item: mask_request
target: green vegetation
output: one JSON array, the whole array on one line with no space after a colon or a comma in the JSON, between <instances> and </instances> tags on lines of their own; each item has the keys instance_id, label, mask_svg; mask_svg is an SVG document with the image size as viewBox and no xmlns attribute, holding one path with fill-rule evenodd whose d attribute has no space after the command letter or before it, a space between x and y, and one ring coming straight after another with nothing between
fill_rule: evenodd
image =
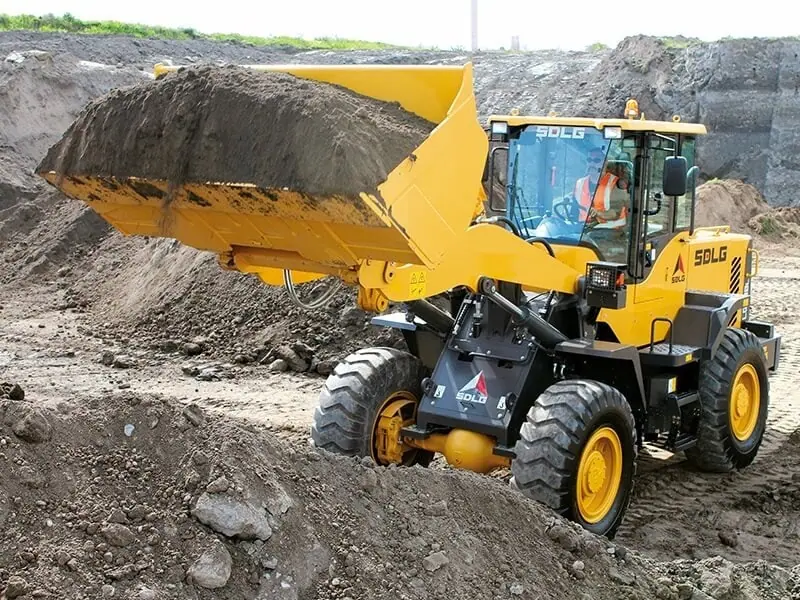
<instances>
[{"instance_id":1,"label":"green vegetation","mask_svg":"<svg viewBox=\"0 0 800 600\"><path fill-rule=\"evenodd\" d=\"M586 47L586 51L591 52L598 52L605 51L610 49L608 45L604 43L600 42L595 42Z\"/></svg>"},{"instance_id":2,"label":"green vegetation","mask_svg":"<svg viewBox=\"0 0 800 600\"><path fill-rule=\"evenodd\" d=\"M21 15L0 14L0 31L17 30L27 30L49 32L62 32L86 34L124 35L142 38L152 38L182 40L199 39L218 41L230 41L259 46L286 46L303 49L360 50L376 50L398 48L393 45L377 42L324 37L311 40L286 36L260 37L235 34L204 34L190 28L177 29L111 21L80 21L67 12L62 17L51 14L39 16L25 14Z\"/></svg>"},{"instance_id":3,"label":"green vegetation","mask_svg":"<svg viewBox=\"0 0 800 600\"><path fill-rule=\"evenodd\" d=\"M703 43L699 38L689 38L682 36L678 36L670 37L668 36L659 38L665 48L681 49L689 47L696 44Z\"/></svg>"}]
</instances>

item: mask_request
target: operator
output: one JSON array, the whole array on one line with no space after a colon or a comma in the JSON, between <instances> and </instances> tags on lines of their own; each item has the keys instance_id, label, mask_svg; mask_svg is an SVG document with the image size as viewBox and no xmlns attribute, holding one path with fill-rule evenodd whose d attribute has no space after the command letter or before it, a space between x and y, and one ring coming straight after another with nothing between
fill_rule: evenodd
<instances>
[{"instance_id":1,"label":"operator","mask_svg":"<svg viewBox=\"0 0 800 600\"><path fill-rule=\"evenodd\" d=\"M575 197L580 206L580 221L591 221L595 223L607 223L614 229L620 229L625 227L627 220L627 206L628 202L627 177L618 177L609 167L603 173L603 164L605 160L605 154L602 148L594 148L589 153L588 158L587 175L577 180L575 187ZM595 193L592 199L591 192L591 186L595 186Z\"/></svg>"}]
</instances>

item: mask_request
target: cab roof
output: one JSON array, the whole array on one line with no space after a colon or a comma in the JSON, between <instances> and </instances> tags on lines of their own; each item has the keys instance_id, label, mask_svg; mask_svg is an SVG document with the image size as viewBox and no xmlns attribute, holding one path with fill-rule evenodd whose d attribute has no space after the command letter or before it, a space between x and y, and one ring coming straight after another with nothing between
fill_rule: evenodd
<instances>
[{"instance_id":1,"label":"cab roof","mask_svg":"<svg viewBox=\"0 0 800 600\"><path fill-rule=\"evenodd\" d=\"M491 115L488 119L489 125L493 122L505 122L514 127L528 125L566 126L591 127L601 130L607 127L620 127L622 130L668 134L702 135L708 134L705 125L694 123L685 123L678 120L666 121L661 121L641 119L626 119L620 118L614 119L602 118L516 115Z\"/></svg>"}]
</instances>

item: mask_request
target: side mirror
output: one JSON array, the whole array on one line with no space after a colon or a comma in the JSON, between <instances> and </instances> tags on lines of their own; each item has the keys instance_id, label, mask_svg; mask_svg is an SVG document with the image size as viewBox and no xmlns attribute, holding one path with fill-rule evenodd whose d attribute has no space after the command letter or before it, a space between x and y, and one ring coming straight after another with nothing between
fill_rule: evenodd
<instances>
[{"instance_id":1,"label":"side mirror","mask_svg":"<svg viewBox=\"0 0 800 600\"><path fill-rule=\"evenodd\" d=\"M662 189L665 196L683 196L687 190L687 170L688 164L686 158L681 156L674 156L665 158L663 173Z\"/></svg>"}]
</instances>

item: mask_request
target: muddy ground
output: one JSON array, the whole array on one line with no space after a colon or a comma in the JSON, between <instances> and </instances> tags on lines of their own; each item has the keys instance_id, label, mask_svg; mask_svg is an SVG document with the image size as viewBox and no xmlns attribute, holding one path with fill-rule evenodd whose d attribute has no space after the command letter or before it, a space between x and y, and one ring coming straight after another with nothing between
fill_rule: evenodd
<instances>
[{"instance_id":1,"label":"muddy ground","mask_svg":"<svg viewBox=\"0 0 800 600\"><path fill-rule=\"evenodd\" d=\"M118 40L93 41L46 37L45 56L0 35L0 47L29 52L0 65L0 382L15 382L0 392L0 589L6 598L436 598L715 599L800 598L800 482L796 465L800 456L800 394L796 386L800 324L794 300L800 287L800 252L791 226L797 215L773 210L756 193L737 182L710 182L703 195L713 210L702 219L730 221L740 230L758 231L762 266L753 286L753 316L775 321L784 337L781 371L772 378L770 422L762 451L749 470L726 476L693 473L682 459L651 450L641 459L632 507L614 543L589 536L509 490L503 473L491 478L456 472L437 461L430 469L376 469L372 465L311 452L308 426L324 376L347 351L366 345L400 343L394 335L371 327L349 292L339 293L326 310L308 314L291 305L282 292L218 267L212 258L166 240L129 239L110 231L96 215L58 195L31 175L34 167L88 101L115 87L143 80L142 65L167 46ZM121 49L138 48L128 65L84 63L94 44L96 60L109 60ZM740 204L734 214L714 213L733 191Z\"/></svg>"}]
</instances>

